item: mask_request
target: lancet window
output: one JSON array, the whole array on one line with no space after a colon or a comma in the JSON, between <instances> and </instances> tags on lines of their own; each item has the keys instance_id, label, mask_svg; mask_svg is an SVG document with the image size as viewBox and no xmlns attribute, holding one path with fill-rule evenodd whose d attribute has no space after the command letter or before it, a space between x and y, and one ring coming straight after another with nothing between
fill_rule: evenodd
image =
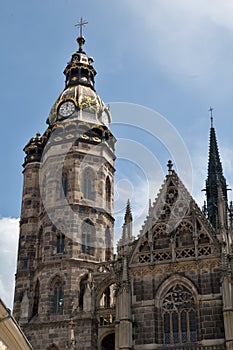
<instances>
[{"instance_id":1,"label":"lancet window","mask_svg":"<svg viewBox=\"0 0 233 350\"><path fill-rule=\"evenodd\" d=\"M67 174L63 173L65 174L62 174L62 184L61 193L61 197L65 196L66 198L68 191L68 179Z\"/></svg>"},{"instance_id":2,"label":"lancet window","mask_svg":"<svg viewBox=\"0 0 233 350\"><path fill-rule=\"evenodd\" d=\"M107 177L106 180L105 187L106 201L106 205L109 209L110 208L111 202L111 185L109 177Z\"/></svg>"},{"instance_id":3,"label":"lancet window","mask_svg":"<svg viewBox=\"0 0 233 350\"><path fill-rule=\"evenodd\" d=\"M108 226L105 231L105 259L106 261L111 259L112 250L111 246L112 242L111 244L111 238L110 229Z\"/></svg>"},{"instance_id":4,"label":"lancet window","mask_svg":"<svg viewBox=\"0 0 233 350\"><path fill-rule=\"evenodd\" d=\"M88 219L84 221L82 225L82 253L93 255L94 255L96 243L95 241L96 239L95 231L95 227L93 223Z\"/></svg>"},{"instance_id":5,"label":"lancet window","mask_svg":"<svg viewBox=\"0 0 233 350\"><path fill-rule=\"evenodd\" d=\"M83 177L83 197L86 199L95 200L95 176L94 171L90 168L88 168L84 170Z\"/></svg>"},{"instance_id":6,"label":"lancet window","mask_svg":"<svg viewBox=\"0 0 233 350\"><path fill-rule=\"evenodd\" d=\"M64 253L65 249L65 235L61 233L59 233L57 234L56 249L57 253Z\"/></svg>"},{"instance_id":7,"label":"lancet window","mask_svg":"<svg viewBox=\"0 0 233 350\"><path fill-rule=\"evenodd\" d=\"M55 313L60 313L61 315L63 308L63 289L62 280L59 278L58 278L54 281L53 286L53 295L52 312Z\"/></svg>"},{"instance_id":8,"label":"lancet window","mask_svg":"<svg viewBox=\"0 0 233 350\"><path fill-rule=\"evenodd\" d=\"M162 306L163 333L164 344L181 344L193 342L197 341L196 313L196 310L194 297L190 291L186 287L178 283L171 288L170 288L163 299Z\"/></svg>"},{"instance_id":9,"label":"lancet window","mask_svg":"<svg viewBox=\"0 0 233 350\"><path fill-rule=\"evenodd\" d=\"M34 316L38 314L39 303L40 291L40 285L38 280L37 280L35 289L34 296L33 305L32 316Z\"/></svg>"}]
</instances>

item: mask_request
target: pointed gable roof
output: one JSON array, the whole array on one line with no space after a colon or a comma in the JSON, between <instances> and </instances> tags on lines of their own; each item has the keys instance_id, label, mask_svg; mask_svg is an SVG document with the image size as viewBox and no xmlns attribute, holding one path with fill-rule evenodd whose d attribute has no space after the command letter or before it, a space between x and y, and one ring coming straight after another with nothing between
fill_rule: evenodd
<instances>
[{"instance_id":1,"label":"pointed gable roof","mask_svg":"<svg viewBox=\"0 0 233 350\"><path fill-rule=\"evenodd\" d=\"M140 236L136 245L131 259L131 263L140 262L140 253L142 261L146 263L166 260L170 261L175 259L174 254L171 250L172 243L174 245L173 250L176 250L176 258L179 256L185 258L195 257L195 253L199 256L217 253L218 249L218 241L211 225L190 194L174 170L170 166L169 171L154 203L150 205L148 214L140 232ZM194 243L195 238L200 246L204 243L205 249L201 251ZM183 253L180 252L183 247Z\"/></svg>"}]
</instances>

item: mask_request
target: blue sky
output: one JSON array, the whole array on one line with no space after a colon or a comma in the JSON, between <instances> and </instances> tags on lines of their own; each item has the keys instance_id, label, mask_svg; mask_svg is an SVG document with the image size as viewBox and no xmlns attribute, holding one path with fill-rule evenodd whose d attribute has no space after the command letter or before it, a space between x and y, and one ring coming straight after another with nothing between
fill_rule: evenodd
<instances>
[{"instance_id":1,"label":"blue sky","mask_svg":"<svg viewBox=\"0 0 233 350\"><path fill-rule=\"evenodd\" d=\"M201 206L204 196L201 192L206 178L209 130L210 123L208 109L211 104L214 108L214 121L225 175L230 186L233 186L232 104L233 84L233 2L225 0L129 0L107 1L51 0L41 1L35 0L9 1L1 3L0 22L1 54L0 59L1 93L0 97L2 130L0 152L1 170L0 243L1 255L0 276L0 296L11 307L11 293L15 270L15 262L17 242L17 219L20 215L22 180L23 147L37 131L43 132L46 128L45 121L52 105L64 87L63 69L77 47L75 40L79 33L74 26L81 16L89 22L84 31L86 41L85 50L87 54L94 57L94 65L98 73L96 80L96 90L105 102L116 102L138 104L158 112L175 127L185 145L190 156L193 172L193 195ZM136 216L144 211L146 205L142 202L143 176L132 177L129 170L125 172L124 159L117 162L117 193L122 199L120 209L127 196L132 196L132 206ZM155 181L149 195L153 199L157 194L160 181L164 175L169 152L160 151L161 145L151 142L149 147L145 141L145 146L157 151L156 162L160 176L155 175ZM135 140L136 130L120 129L113 125L114 132L118 138L127 138L128 131L130 140ZM138 144L144 148L143 134L136 139ZM158 129L154 118L151 126L153 133ZM137 167L134 154L132 162ZM141 224L138 219L136 231ZM119 209L119 220L123 213Z\"/></svg>"}]
</instances>

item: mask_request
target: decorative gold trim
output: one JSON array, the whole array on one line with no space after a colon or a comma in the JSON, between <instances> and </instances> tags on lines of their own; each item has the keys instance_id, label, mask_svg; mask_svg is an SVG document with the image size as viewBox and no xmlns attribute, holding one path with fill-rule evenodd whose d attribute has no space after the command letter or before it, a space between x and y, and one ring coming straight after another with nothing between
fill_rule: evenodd
<instances>
[{"instance_id":1,"label":"decorative gold trim","mask_svg":"<svg viewBox=\"0 0 233 350\"><path fill-rule=\"evenodd\" d=\"M89 136L88 136L84 134L83 134L79 136L81 137L79 138L85 139L85 140L89 139Z\"/></svg>"},{"instance_id":2,"label":"decorative gold trim","mask_svg":"<svg viewBox=\"0 0 233 350\"><path fill-rule=\"evenodd\" d=\"M55 140L57 142L62 140L62 137L61 137L57 136L59 137L54 138L54 142Z\"/></svg>"},{"instance_id":3,"label":"decorative gold trim","mask_svg":"<svg viewBox=\"0 0 233 350\"><path fill-rule=\"evenodd\" d=\"M93 141L100 142L101 142L101 139L98 137L93 137Z\"/></svg>"}]
</instances>

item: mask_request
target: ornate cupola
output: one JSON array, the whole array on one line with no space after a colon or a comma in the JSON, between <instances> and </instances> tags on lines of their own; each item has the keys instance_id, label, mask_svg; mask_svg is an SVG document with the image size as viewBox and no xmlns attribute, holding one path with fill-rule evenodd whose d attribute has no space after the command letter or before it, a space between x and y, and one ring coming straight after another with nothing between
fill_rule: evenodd
<instances>
[{"instance_id":1,"label":"ornate cupola","mask_svg":"<svg viewBox=\"0 0 233 350\"><path fill-rule=\"evenodd\" d=\"M83 122L91 123L97 125L103 125L107 127L111 121L111 116L108 108L97 94L94 87L94 78L97 73L93 66L94 59L86 54L83 49L86 40L82 34L82 26L88 22L84 22L82 20L76 25L80 27L80 35L77 39L78 46L78 50L73 53L64 71L65 78L65 88L56 101L52 108L47 121L50 127L53 127L56 123L67 120L69 121L73 120Z\"/></svg>"},{"instance_id":2,"label":"ornate cupola","mask_svg":"<svg viewBox=\"0 0 233 350\"><path fill-rule=\"evenodd\" d=\"M83 46L85 43L85 38L82 36L78 36L77 40L79 47L78 51L74 52L70 61L67 65L64 71L64 73L66 77L66 88L72 86L79 84L90 87L94 90L94 78L96 74L96 72L92 64L93 64L94 61L92 57L88 57L86 54L83 50Z\"/></svg>"}]
</instances>

